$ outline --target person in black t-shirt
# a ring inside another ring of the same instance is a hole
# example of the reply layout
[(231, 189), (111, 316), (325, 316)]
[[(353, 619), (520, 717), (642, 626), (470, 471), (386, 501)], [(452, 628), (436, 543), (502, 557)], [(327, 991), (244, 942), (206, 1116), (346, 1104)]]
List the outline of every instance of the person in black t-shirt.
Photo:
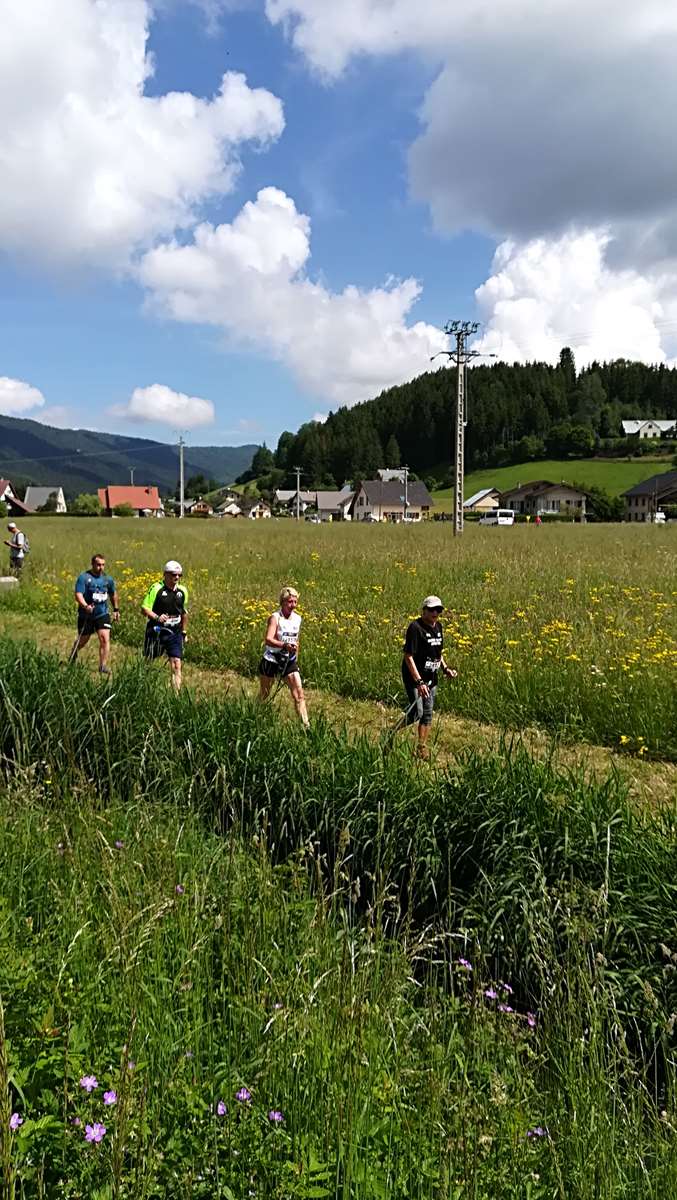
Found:
[(427, 740), (431, 724), (439, 670), (448, 678), (456, 677), (457, 672), (446, 664), (443, 654), (443, 631), (438, 618), (444, 606), (438, 597), (433, 595), (425, 598), (422, 607), (421, 617), (411, 622), (407, 629), (403, 653), (402, 676), (409, 703), (406, 719), (408, 725), (418, 720), (418, 734), (417, 753), (420, 758), (428, 758)]

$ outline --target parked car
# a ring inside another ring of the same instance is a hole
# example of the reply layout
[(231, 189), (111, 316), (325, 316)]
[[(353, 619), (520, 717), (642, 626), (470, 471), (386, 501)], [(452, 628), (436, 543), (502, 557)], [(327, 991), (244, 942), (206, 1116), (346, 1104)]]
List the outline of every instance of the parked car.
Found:
[(318, 524), (321, 523), (321, 516), (317, 513), (312, 513), (305, 516), (305, 521), (310, 523), (314, 523)]
[(486, 514), (480, 518), (479, 525), (514, 525), (515, 515), (514, 510), (508, 509), (497, 509), (492, 512)]

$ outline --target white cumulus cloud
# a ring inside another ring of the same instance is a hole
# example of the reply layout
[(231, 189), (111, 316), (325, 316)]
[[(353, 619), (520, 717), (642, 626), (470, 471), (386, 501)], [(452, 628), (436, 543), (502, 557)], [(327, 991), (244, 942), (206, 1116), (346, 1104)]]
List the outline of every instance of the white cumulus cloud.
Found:
[(212, 424), (215, 416), (214, 406), (211, 401), (175, 391), (166, 385), (156, 383), (150, 386), (135, 388), (127, 404), (114, 406), (109, 410), (113, 415), (135, 422), (155, 422), (169, 425), (175, 428), (190, 429)]
[(123, 268), (133, 251), (178, 228), (192, 225), (205, 198), (230, 191), (240, 168), (238, 149), (245, 142), (264, 144), (280, 136), (284, 122), (281, 102), (267, 90), (250, 88), (243, 74), (226, 73), (216, 94), (207, 99), (183, 91), (151, 96), (144, 90), (154, 67), (146, 48), (152, 6), (144, 0), (60, 0), (56, 10), (52, 0), (24, 0), (3, 5), (0, 51), (0, 161), (3, 165), (0, 192), (0, 249), (65, 265), (84, 263)]
[(42, 407), (45, 403), (45, 398), (41, 391), (26, 382), (3, 376), (0, 380), (0, 413), (7, 415), (22, 415), (33, 409)]
[(642, 273), (629, 268), (619, 269), (609, 265), (610, 236), (591, 230), (583, 233), (567, 234), (554, 241), (536, 239), (523, 244), (504, 242), (495, 253), (491, 277), (477, 290), (476, 297), (484, 328), (474, 347), (508, 361), (542, 360), (555, 362), (563, 345), (573, 348), (578, 366), (594, 360), (609, 360), (621, 357), (649, 362), (666, 362), (677, 347), (677, 272)]
[(310, 277), (306, 269), (310, 256), (310, 218), (298, 212), (292, 199), (277, 188), (262, 188), (255, 202), (248, 202), (229, 225), (199, 224), (189, 245), (171, 241), (148, 252), (141, 262), (139, 276), (156, 307), (176, 320), (220, 326), (231, 338), (267, 351), (290, 368), (305, 390), (336, 405), (367, 399), (385, 387), (427, 370), (430, 356), (447, 344), (442, 331), (424, 322), (407, 323), (421, 288), (415, 279), (385, 281), (384, 286), (364, 291), (352, 285), (337, 293)]

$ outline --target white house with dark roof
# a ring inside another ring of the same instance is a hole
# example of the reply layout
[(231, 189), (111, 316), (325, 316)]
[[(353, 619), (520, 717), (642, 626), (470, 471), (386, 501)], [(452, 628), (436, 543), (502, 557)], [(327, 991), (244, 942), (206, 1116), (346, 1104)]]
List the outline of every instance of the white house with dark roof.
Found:
[(56, 505), (55, 512), (63, 514), (67, 512), (67, 507), (62, 486), (57, 485), (47, 486), (31, 486), (27, 487), (24, 499), (24, 505), (34, 511), (39, 511), (47, 502), (51, 496), (56, 495)]
[(417, 480), (409, 481), (406, 491), (404, 483), (398, 480), (388, 481), (378, 479), (359, 482), (351, 502), (350, 513), (353, 520), (362, 521), (388, 521), (396, 523), (401, 522), (406, 515), (408, 520), (419, 521), (427, 518), (434, 503), (425, 484)]
[(351, 520), (350, 509), (354, 494), (348, 485), (339, 491), (335, 490), (318, 490), (316, 494), (316, 505), (318, 514), (323, 521)]
[(649, 523), (655, 520), (656, 513), (660, 510), (662, 505), (677, 504), (677, 470), (658, 474), (633, 486), (622, 494), (625, 501), (625, 521)]
[(646, 418), (642, 419), (622, 420), (622, 427), (624, 436), (633, 436), (641, 440), (646, 439), (654, 439), (673, 435), (677, 436), (677, 419)]

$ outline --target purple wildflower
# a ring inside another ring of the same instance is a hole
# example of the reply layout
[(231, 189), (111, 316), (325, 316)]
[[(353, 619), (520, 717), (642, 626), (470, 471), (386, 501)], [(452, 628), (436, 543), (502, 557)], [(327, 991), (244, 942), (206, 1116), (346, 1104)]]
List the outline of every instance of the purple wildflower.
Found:
[(273, 1007), (275, 1011), (280, 1010), (284, 1007), (282, 1003), (280, 1002), (276, 1002)]
[(496, 1000), (498, 997), (498, 992), (492, 987), (488, 987), (484, 992), (484, 996), (489, 1000)]
[(267, 1115), (270, 1123), (273, 1124), (279, 1124), (284, 1122), (284, 1116), (282, 1112), (278, 1110), (270, 1110)]
[(103, 1093), (103, 1101), (104, 1105), (108, 1106), (112, 1106), (116, 1104), (118, 1099), (117, 1094), (114, 1089), (113, 1091), (112, 1089)]
[(540, 1126), (537, 1126), (527, 1131), (527, 1139), (534, 1139), (543, 1137), (547, 1135), (547, 1129)]
[(510, 995), (514, 994), (511, 986), (507, 983), (501, 982), (500, 986), (502, 991)]
[(181, 895), (185, 894), (185, 888), (182, 884), (177, 884), (175, 887), (175, 892), (177, 895)]
[(92, 1125), (88, 1124), (85, 1127), (85, 1138), (88, 1142), (98, 1144), (102, 1140), (106, 1133), (106, 1128), (101, 1122), (94, 1122)]
[(251, 1093), (247, 1087), (243, 1085), (235, 1094), (235, 1099), (242, 1103), (247, 1103), (247, 1104), (251, 1102)]
[(130, 1059), (127, 1062), (127, 1067), (129, 1071), (133, 1071), (135, 1069), (136, 1065), (135, 1061)]
[(504, 1003), (498, 1004), (498, 1011), (502, 1013), (511, 1013), (515, 1010), (509, 1005)]
[(80, 1118), (76, 1115), (72, 1120), (72, 1124), (76, 1127), (80, 1127), (82, 1123)]
[(473, 970), (471, 963), (466, 959), (461, 957), (457, 961), (457, 965), (469, 972)]
[(123, 840), (119, 839), (117, 839), (114, 844), (116, 849), (120, 850), (123, 849), (125, 844)]
[(537, 1023), (536, 1017), (532, 1012), (528, 1012), (526, 1016), (526, 1020), (529, 1028), (535, 1028)]
[(19, 1113), (15, 1112), (11, 1114), (9, 1122), (9, 1127), (11, 1131), (16, 1132), (23, 1123), (23, 1119)]
[(85, 1075), (79, 1080), (80, 1087), (89, 1093), (98, 1088), (98, 1081), (94, 1075)]
[(220, 1099), (217, 1104), (216, 1109), (217, 1115), (223, 1116), (227, 1115), (228, 1110), (226, 1104)]
[(186, 1050), (184, 1054), (184, 1058), (189, 1060), (193, 1058), (193, 1052), (190, 1050)]

